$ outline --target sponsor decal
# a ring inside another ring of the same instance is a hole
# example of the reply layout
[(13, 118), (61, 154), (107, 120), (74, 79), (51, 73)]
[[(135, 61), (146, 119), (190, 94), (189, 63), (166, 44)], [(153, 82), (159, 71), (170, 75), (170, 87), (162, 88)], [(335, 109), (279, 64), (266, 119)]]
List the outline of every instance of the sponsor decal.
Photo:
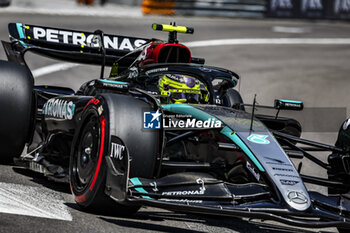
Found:
[(289, 200), (297, 204), (304, 204), (308, 202), (308, 200), (306, 196), (302, 193), (297, 191), (290, 191), (287, 196), (288, 196)]
[(301, 105), (297, 103), (284, 103), (285, 108), (286, 107), (289, 107), (300, 108)]
[(281, 160), (275, 158), (267, 157), (263, 157), (265, 158), (273, 161), (279, 163), (279, 166), (281, 164), (285, 164), (285, 162)]
[(247, 139), (252, 142), (254, 143), (261, 144), (269, 144), (270, 142), (270, 141), (266, 139), (269, 136), (267, 135), (251, 134)]
[(173, 202), (188, 203), (203, 203), (203, 201), (201, 200), (196, 200), (180, 199), (171, 199), (161, 198), (163, 199), (158, 199), (162, 201)]
[[(79, 45), (86, 46), (95, 47), (99, 47), (98, 41), (94, 40), (95, 34), (87, 34), (80, 32), (75, 32), (64, 30), (45, 28), (34, 26), (32, 30), (33, 30), (33, 38), (38, 39), (45, 40), (49, 42), (69, 44)], [(142, 39), (129, 38), (106, 35), (104, 37), (104, 47), (110, 49), (129, 50), (131, 51), (140, 46), (146, 43), (146, 41)]]
[(110, 157), (113, 158), (120, 160), (122, 160), (124, 156), (125, 146), (117, 143), (112, 142), (111, 145), (111, 150)]
[(257, 180), (258, 182), (260, 179), (260, 174), (257, 172), (256, 171), (252, 165), (247, 161), (246, 164), (247, 169), (252, 173)]
[(281, 163), (283, 164), (271, 162), (266, 162), (266, 164), (276, 165), (287, 166), (291, 167), (293, 165), (289, 164), (287, 164)]
[(162, 192), (162, 195), (168, 195), (172, 196), (183, 195), (204, 195), (205, 191), (206, 190), (200, 189), (198, 190), (190, 190), (178, 191), (174, 191)]
[(285, 171), (289, 172), (293, 172), (293, 169), (277, 168), (275, 167), (271, 168), (274, 170)]
[(343, 125), (343, 130), (347, 130), (350, 124), (350, 118), (346, 120)]
[(66, 119), (70, 120), (74, 117), (75, 104), (71, 101), (64, 100), (60, 99), (50, 99), (44, 104), (43, 109), (43, 114), (46, 116), (53, 117), (59, 119)]
[(113, 83), (102, 82), (102, 84), (104, 87), (108, 87), (120, 89), (127, 89), (128, 87), (129, 86), (125, 84)]
[(299, 181), (291, 180), (280, 179), (281, 184), (284, 185), (294, 186), (294, 185), (299, 183)]
[(205, 183), (203, 179), (200, 178), (196, 179), (196, 183), (202, 186), (198, 189), (200, 190), (192, 190), (176, 191), (172, 191), (162, 192), (162, 195), (170, 195), (174, 196), (179, 195), (204, 195), (206, 189), (205, 187)]
[(346, 13), (350, 12), (350, 0), (335, 0), (334, 3), (334, 11), (336, 14), (341, 12), (345, 12)]
[(144, 112), (144, 123), (143, 125), (144, 129), (160, 129), (161, 127), (161, 114), (158, 109), (156, 112)]
[(301, 10), (304, 12), (308, 10), (321, 10), (323, 9), (322, 0), (302, 0), (302, 6)]
[(90, 100), (85, 106), (83, 110), (84, 110), (91, 104), (97, 105), (100, 101), (98, 99), (94, 98)]
[(271, 0), (271, 10), (282, 9), (292, 9), (293, 7), (293, 5), (292, 0)]
[(273, 176), (282, 176), (287, 177), (300, 178), (299, 176), (286, 174), (276, 174)]
[(145, 72), (147, 76), (148, 75), (154, 73), (168, 71), (168, 67), (164, 68), (159, 68), (150, 70)]

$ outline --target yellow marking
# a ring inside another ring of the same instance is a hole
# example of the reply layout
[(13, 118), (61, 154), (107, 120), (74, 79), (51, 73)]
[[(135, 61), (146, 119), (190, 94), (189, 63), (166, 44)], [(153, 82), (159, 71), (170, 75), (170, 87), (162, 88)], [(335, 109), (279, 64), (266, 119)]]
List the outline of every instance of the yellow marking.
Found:
[(83, 53), (82, 49), (80, 52), (81, 53)]
[(27, 29), (31, 28), (29, 26), (25, 26), (26, 30)]
[(81, 47), (82, 48), (86, 47), (82, 44)]
[(31, 37), (29, 36), (26, 38), (31, 39)]
[[(182, 33), (186, 33), (187, 31), (187, 27), (181, 26), (174, 26), (165, 24), (161, 24), (162, 28), (162, 31), (174, 32), (174, 31)], [(157, 27), (157, 24), (153, 24), (152, 27), (155, 31)]]

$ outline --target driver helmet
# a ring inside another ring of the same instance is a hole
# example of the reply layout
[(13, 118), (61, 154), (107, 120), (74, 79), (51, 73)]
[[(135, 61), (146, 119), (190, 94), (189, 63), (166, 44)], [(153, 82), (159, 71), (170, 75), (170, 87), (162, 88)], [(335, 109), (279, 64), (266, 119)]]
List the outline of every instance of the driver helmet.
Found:
[(208, 103), (209, 96), (207, 88), (200, 82), (196, 79), (190, 76), (177, 74), (165, 74), (159, 81), (158, 88), (159, 94), (163, 96), (167, 96), (167, 98), (161, 98), (161, 103), (190, 103), (195, 104), (204, 103)]

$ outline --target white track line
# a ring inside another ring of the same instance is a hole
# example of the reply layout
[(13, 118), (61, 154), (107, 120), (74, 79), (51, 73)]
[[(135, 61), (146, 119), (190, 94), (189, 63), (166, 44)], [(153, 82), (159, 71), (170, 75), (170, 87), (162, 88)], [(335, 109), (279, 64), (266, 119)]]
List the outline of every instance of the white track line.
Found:
[(189, 42), (183, 44), (191, 48), (196, 47), (220, 46), (227, 45), (292, 45), (290, 44), (297, 45), (350, 45), (350, 38), (244, 38), (242, 39), (228, 39), (212, 40), (208, 40)]
[(289, 33), (300, 34), (308, 32), (312, 31), (311, 30), (307, 28), (295, 27), (289, 27), (280, 26), (276, 26), (272, 27), (272, 29), (273, 32), (285, 33)]
[(55, 64), (54, 64), (46, 66), (33, 70), (32, 73), (33, 74), (34, 78), (38, 78), (38, 77), (46, 75), (52, 73), (56, 72), (61, 71), (67, 70), (80, 65), (81, 64), (71, 63), (57, 63)]
[[(350, 38), (244, 38), (242, 39), (230, 39), (208, 40), (199, 41), (187, 42), (183, 44), (191, 48), (200, 47), (216, 46), (235, 45), (350, 45)], [(33, 70), (32, 73), (35, 78), (56, 72), (61, 71), (67, 70), (80, 65), (81, 64), (69, 63), (57, 63), (55, 64), (46, 66)]]
[(4, 213), (22, 215), (33, 216), (37, 217), (55, 219), (68, 221), (72, 221), (72, 217), (67, 208), (62, 197), (59, 193), (43, 188), (34, 187), (16, 184), (0, 183), (0, 212)]
[(68, 16), (77, 16), (100, 17), (104, 17), (121, 18), (125, 17), (130, 18), (142, 18), (143, 16), (141, 10), (139, 11), (131, 10), (131, 11), (126, 8), (125, 9), (121, 7), (113, 11), (107, 9), (107, 10), (102, 8), (98, 9), (81, 8), (73, 9), (49, 9), (45, 8), (41, 9), (30, 8), (12, 7), (8, 7), (10, 8), (0, 9), (0, 13), (5, 13), (24, 14), (22, 13), (29, 14), (49, 15)]

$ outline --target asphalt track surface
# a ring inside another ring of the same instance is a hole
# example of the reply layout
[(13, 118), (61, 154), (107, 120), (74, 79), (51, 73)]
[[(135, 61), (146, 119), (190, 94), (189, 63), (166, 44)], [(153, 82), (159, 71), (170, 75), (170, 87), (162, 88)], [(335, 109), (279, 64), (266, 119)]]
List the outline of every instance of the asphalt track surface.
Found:
[[(38, 174), (10, 165), (0, 165), (0, 232), (173, 232), (315, 232), (335, 232), (336, 228), (318, 229), (304, 229), (287, 226), (273, 222), (233, 218), (196, 215), (170, 212), (160, 209), (144, 207), (135, 216), (128, 218), (119, 218), (114, 213), (104, 214), (92, 214), (81, 211), (75, 204), (68, 185), (53, 182)], [(350, 67), (350, 45), (316, 45), (294, 44), (286, 45), (266, 44), (262, 45), (233, 45), (192, 48), (193, 56), (205, 58), (207, 64), (228, 68), (237, 72), (241, 77), (240, 91), (246, 103), (251, 103), (254, 95), (257, 94), (259, 104), (272, 105), (274, 98), (295, 99), (302, 100), (308, 108), (337, 108), (349, 109)], [(7, 23), (16, 22), (90, 31), (101, 29), (108, 33), (150, 38), (167, 38), (166, 32), (152, 32), (150, 24), (155, 23), (168, 23), (176, 19), (177, 24), (195, 27), (195, 35), (180, 35), (179, 39), (184, 42), (221, 39), (266, 38), (350, 38), (350, 24), (341, 22), (307, 21), (252, 20), (234, 19), (150, 17), (136, 18), (116, 18), (73, 16), (64, 16), (9, 13), (0, 13), (0, 40), (8, 40)], [(36, 84), (47, 84), (65, 86), (76, 89), (85, 81), (97, 78), (99, 74), (99, 67), (79, 66), (36, 77)], [(336, 138), (336, 128), (330, 132), (304, 132), (303, 137), (333, 144)], [(32, 55), (28, 58), (31, 69), (34, 70), (61, 62)], [(306, 160), (302, 172), (325, 177), (325, 173), (311, 166)], [(27, 216), (20, 203), (24, 203), (29, 208), (37, 208), (38, 217)], [(46, 200), (52, 200), (62, 211), (56, 214), (47, 214), (50, 203)], [(319, 121), (314, 128), (327, 126), (332, 120), (325, 112), (324, 121)], [(7, 198), (14, 197), (12, 204), (2, 200)], [(14, 213), (5, 213), (6, 204)], [(1, 48), (0, 59), (5, 59), (5, 54)], [(326, 154), (321, 154), (322, 159), (326, 158)], [(314, 185), (308, 188), (315, 189)], [(350, 114), (348, 110), (344, 115)]]

